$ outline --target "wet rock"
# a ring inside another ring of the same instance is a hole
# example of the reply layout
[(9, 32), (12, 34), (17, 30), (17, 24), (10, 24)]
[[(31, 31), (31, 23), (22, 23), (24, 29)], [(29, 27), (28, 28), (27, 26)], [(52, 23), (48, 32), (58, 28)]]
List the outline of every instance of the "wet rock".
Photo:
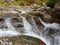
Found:
[(16, 22), (17, 23), (13, 23), (13, 25), (15, 28), (19, 28), (23, 27), (23, 25), (20, 21), (20, 23)]
[[(20, 35), (22, 36), (9, 37), (1, 37), (0, 40), (0, 44), (3, 45), (3, 44), (5, 45), (9, 44), (8, 45), (12, 44), (10, 45), (45, 45), (47, 44), (43, 44), (45, 43), (40, 40), (36, 38), (28, 36), (24, 36)], [(3, 42), (3, 43), (2, 44), (2, 42)]]
[(19, 22), (19, 19), (17, 18), (12, 18), (12, 22)]
[(60, 1), (56, 3), (54, 7), (55, 11), (60, 11)]
[(34, 4), (33, 4), (28, 8), (37, 9), (41, 6), (40, 5)]
[(36, 38), (28, 36), (18, 36), (16, 37), (12, 37), (7, 39), (13, 43), (13, 45), (21, 45), (19, 44), (24, 45), (45, 45), (44, 42), (43, 42), (40, 40)]

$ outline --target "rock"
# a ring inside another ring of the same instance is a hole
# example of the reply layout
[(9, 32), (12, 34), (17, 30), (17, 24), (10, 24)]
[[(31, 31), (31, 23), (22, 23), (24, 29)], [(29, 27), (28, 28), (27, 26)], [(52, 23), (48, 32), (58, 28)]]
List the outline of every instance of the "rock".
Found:
[(33, 9), (38, 9), (40, 6), (36, 4), (33, 4), (29, 7)]
[[(10, 45), (10, 41), (12, 44), (13, 45), (47, 45), (45, 44), (44, 43), (44, 42), (36, 38), (28, 36), (24, 36), (20, 35), (22, 36), (9, 37), (2, 37), (1, 36), (0, 41), (2, 41), (4, 44), (5, 45), (7, 45), (7, 43)], [(3, 44), (0, 42), (1, 45)]]
[(60, 1), (56, 3), (54, 7), (55, 11), (60, 11)]

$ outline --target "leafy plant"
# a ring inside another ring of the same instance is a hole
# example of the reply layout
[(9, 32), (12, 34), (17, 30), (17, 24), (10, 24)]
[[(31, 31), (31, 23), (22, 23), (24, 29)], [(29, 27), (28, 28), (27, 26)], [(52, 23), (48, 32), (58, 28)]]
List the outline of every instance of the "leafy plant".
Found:
[(60, 0), (49, 0), (47, 3), (48, 6), (53, 7), (54, 7), (55, 3), (56, 3)]

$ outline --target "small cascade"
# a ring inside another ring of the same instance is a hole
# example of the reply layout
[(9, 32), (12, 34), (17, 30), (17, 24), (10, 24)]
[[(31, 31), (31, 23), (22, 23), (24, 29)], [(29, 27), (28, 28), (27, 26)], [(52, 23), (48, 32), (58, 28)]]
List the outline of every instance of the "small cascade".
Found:
[(48, 27), (49, 28), (56, 30), (60, 30), (60, 24), (54, 23), (48, 23), (44, 22), (40, 17), (39, 19), (42, 24), (42, 26), (43, 24), (45, 28), (44, 29), (45, 31)]
[(60, 45), (60, 36), (58, 37), (54, 37), (54, 45)]
[(32, 28), (33, 30), (32, 31), (39, 35), (41, 34), (35, 21), (33, 18), (34, 17), (31, 18), (32, 22), (32, 26), (33, 24)]
[(0, 27), (0, 36), (4, 37), (5, 36), (9, 36), (7, 37), (11, 36), (15, 36), (20, 35), (20, 33), (16, 31), (14, 27), (12, 26), (10, 18), (6, 18), (4, 24), (5, 22), (5, 24), (7, 28), (6, 28), (1, 29)]
[(5, 21), (6, 22), (4, 22), (8, 29), (13, 30), (14, 32), (15, 29), (11, 23), (11, 18), (6, 18)]
[[(40, 33), (39, 29), (38, 28), (35, 22), (35, 20), (33, 18), (31, 18), (31, 21), (32, 21), (32, 25), (27, 21), (27, 19), (24, 17), (22, 16), (21, 17), (23, 21), (24, 29), (25, 29), (26, 33), (23, 34), (23, 35), (28, 35), (28, 36), (31, 36), (42, 40), (43, 42), (45, 42), (46, 45), (59, 45), (60, 43), (59, 42), (60, 42), (60, 39), (59, 38), (55, 38), (59, 36), (51, 36), (51, 37), (46, 37), (47, 35), (46, 33), (44, 36), (42, 34), (44, 34), (44, 33), (42, 33), (42, 32)], [(57, 29), (59, 27), (59, 24), (53, 23), (51, 24), (51, 23), (47, 23), (42, 21), (39, 17), (40, 21), (41, 21), (41, 23), (44, 25), (45, 28), (44, 28), (45, 31), (48, 27), (49, 29), (51, 28), (52, 29), (55, 28), (55, 25)], [(53, 28), (51, 26), (53, 26)], [(55, 34), (52, 34), (55, 35)], [(53, 43), (52, 42), (53, 41)], [(42, 29), (43, 30), (43, 29)], [(54, 30), (55, 31), (55, 30)], [(55, 32), (56, 33), (56, 32)], [(42, 34), (41, 34), (42, 33)], [(45, 36), (45, 37), (44, 37)]]
[[(53, 30), (53, 31), (55, 34), (51, 34), (52, 36), (48, 37), (48, 35), (41, 32), (38, 28), (38, 27), (34, 19), (34, 17), (31, 17), (32, 24), (30, 24), (24, 16), (21, 16), (24, 27), (23, 28), (24, 28), (24, 33), (21, 32), (20, 33), (16, 31), (15, 27), (12, 25), (11, 18), (9, 18), (7, 17), (7, 18), (6, 17), (4, 23), (5, 24), (6, 28), (3, 28), (2, 29), (0, 28), (0, 35), (1, 37), (12, 37), (12, 36), (19, 36), (20, 35), (32, 36), (32, 37), (38, 38), (38, 39), (42, 40), (46, 45), (60, 45), (60, 36), (59, 35), (60, 35), (60, 33), (58, 33), (58, 32), (60, 32), (59, 30), (60, 30), (60, 24), (57, 24), (57, 23), (47, 23), (43, 21), (43, 20), (40, 18), (39, 19), (42, 24), (44, 26), (44, 30), (42, 29), (42, 31), (47, 31), (47, 28), (51, 29), (51, 31)], [(1, 45), (12, 45), (12, 42), (9, 41), (8, 39), (2, 39), (2, 40), (0, 40)], [(44, 36), (42, 34), (44, 34)], [(46, 36), (44, 37), (44, 36)], [(50, 30), (49, 30), (50, 31)], [(56, 33), (57, 32), (57, 33)], [(57, 35), (56, 34), (57, 34)], [(59, 34), (59, 35), (58, 35)], [(56, 35), (56, 36), (55, 35)], [(57, 36), (58, 35), (58, 36)], [(53, 43), (52, 43), (53, 42)]]
[[(39, 19), (40, 21), (44, 27), (45, 33), (49, 27), (49, 29), (53, 29), (49, 31), (53, 31), (54, 34), (51, 34), (52, 37), (46, 38), (47, 41), (47, 39), (50, 40), (46, 42), (49, 42), (48, 45), (60, 45), (59, 41), (60, 43), (60, 24), (56, 23), (48, 23), (44, 22), (40, 17)], [(45, 34), (45, 36), (46, 36), (46, 35)]]
[[(25, 17), (21, 16), (21, 17), (23, 21), (24, 28), (26, 31), (27, 32), (22, 35), (26, 35), (34, 37), (39, 39), (46, 43), (48, 43), (46, 41), (42, 36), (38, 35), (38, 32), (37, 34), (32, 30), (35, 30), (35, 27), (38, 31), (36, 24), (34, 27), (33, 29), (33, 27), (27, 20)], [(33, 18), (32, 21), (34, 21)], [(33, 22), (34, 24), (36, 23), (34, 22)]]

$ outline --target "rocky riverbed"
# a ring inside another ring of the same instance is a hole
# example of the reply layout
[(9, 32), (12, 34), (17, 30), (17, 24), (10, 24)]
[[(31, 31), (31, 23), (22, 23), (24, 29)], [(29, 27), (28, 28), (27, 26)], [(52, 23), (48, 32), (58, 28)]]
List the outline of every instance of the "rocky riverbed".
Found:
[[(58, 6), (58, 3), (57, 3), (54, 8), (52, 8), (45, 6), (40, 6), (35, 4), (30, 6), (27, 6), (23, 7), (25, 6), (17, 7), (19, 6), (7, 7), (0, 7), (0, 27), (1, 29), (6, 28), (7, 28), (4, 24), (4, 19), (8, 17), (10, 17), (12, 21), (12, 24), (18, 32), (20, 32), (24, 33), (23, 29), (24, 31), (25, 29), (23, 28), (24, 26), (22, 22), (21, 16), (25, 17), (32, 26), (32, 23), (30, 19), (33, 17), (34, 17), (34, 19), (39, 29), (42, 29), (44, 27), (39, 20), (39, 17), (41, 17), (45, 22), (50, 23), (59, 23), (60, 25), (60, 11), (59, 10), (60, 8), (55, 7)], [(16, 36), (14, 37), (2, 37), (0, 38), (0, 42), (2, 41), (4, 43), (0, 43), (0, 44), (3, 45), (46, 45), (43, 41), (34, 37), (26, 36)], [(54, 33), (52, 33), (52, 32), (51, 30), (49, 33), (48, 31), (48, 35), (47, 33), (48, 37), (52, 35), (52, 34), (56, 34), (55, 33), (53, 30)], [(4, 41), (5, 39), (5, 43)], [(12, 44), (10, 44), (10, 43), (11, 43)], [(59, 44), (58, 43), (58, 45), (59, 45)]]

